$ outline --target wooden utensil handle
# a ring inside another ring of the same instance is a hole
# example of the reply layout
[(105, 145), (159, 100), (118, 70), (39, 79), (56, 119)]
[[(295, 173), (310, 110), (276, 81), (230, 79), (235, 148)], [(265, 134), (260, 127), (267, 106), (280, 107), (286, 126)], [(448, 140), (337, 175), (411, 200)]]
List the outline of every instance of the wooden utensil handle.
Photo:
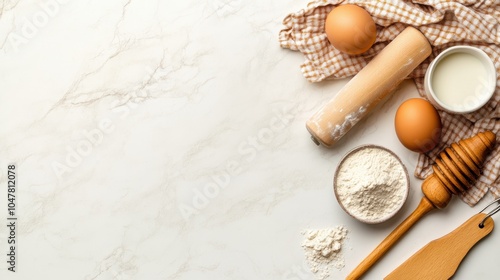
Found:
[(431, 242), (422, 248), (385, 278), (384, 280), (426, 279), (448, 279), (454, 275), (459, 265), (470, 249), (493, 230), (494, 224), (492, 218), (487, 218), (482, 228), (478, 226), (486, 216), (485, 212), (474, 216), (452, 232), (447, 235)]
[(408, 217), (396, 228), (362, 261), (346, 278), (346, 280), (354, 280), (358, 279), (374, 264), (416, 223), (423, 216), (435, 207), (433, 205), (426, 197), (423, 197), (419, 204), (412, 214)]

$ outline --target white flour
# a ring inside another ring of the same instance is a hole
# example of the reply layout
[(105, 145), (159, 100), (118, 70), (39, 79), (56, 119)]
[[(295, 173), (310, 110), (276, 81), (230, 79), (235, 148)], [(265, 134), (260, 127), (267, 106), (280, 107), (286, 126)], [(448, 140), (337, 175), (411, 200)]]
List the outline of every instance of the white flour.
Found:
[[(353, 112), (346, 115), (343, 122), (340, 124), (336, 124), (334, 129), (332, 130), (331, 130), (331, 134), (333, 141), (337, 142), (341, 138), (355, 125), (364, 117), (365, 113), (367, 113), (367, 108), (363, 106), (361, 106), (358, 110)], [(331, 123), (329, 123), (329, 128), (331, 129)]]
[(407, 176), (401, 163), (392, 154), (385, 150), (377, 148), (366, 148), (357, 151), (347, 157), (339, 168), (336, 184), (337, 195), (341, 203), (348, 212), (357, 217), (366, 221), (375, 222), (382, 219), (398, 210), (404, 202), (407, 192)]
[(342, 226), (337, 226), (336, 228), (328, 229), (311, 229), (305, 230), (301, 233), (306, 237), (302, 244), (305, 251), (305, 256), (311, 270), (317, 277), (317, 278), (322, 280), (326, 278), (330, 275), (330, 272), (333, 268), (342, 269), (345, 265), (343, 257), (341, 253), (343, 242), (347, 235), (347, 229)]

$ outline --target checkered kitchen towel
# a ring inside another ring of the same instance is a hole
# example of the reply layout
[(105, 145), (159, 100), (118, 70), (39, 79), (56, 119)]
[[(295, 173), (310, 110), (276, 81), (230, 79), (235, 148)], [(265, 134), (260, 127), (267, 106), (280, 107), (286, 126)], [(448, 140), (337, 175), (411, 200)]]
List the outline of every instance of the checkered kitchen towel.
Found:
[[(454, 115), (439, 111), (443, 125), (442, 141), (438, 147), (428, 153), (420, 155), (414, 176), (422, 179), (432, 173), (431, 166), (440, 151), (452, 143), (471, 136), (479, 131), (491, 130), (497, 134), (497, 140), (500, 140), (500, 109), (498, 105), (500, 97), (500, 0), (475, 1), (471, 0), (452, 1), (438, 0), (384, 0), (380, 1), (360, 0), (317, 0), (308, 4), (307, 8), (288, 15), (282, 23), (286, 26), (279, 34), (280, 47), (302, 52), (306, 60), (300, 67), (307, 81), (317, 82), (327, 79), (342, 78), (352, 76), (362, 69), (365, 65), (407, 26), (410, 25), (420, 30), (427, 38), (433, 47), (432, 55), (412, 72), (410, 77), (414, 79), (420, 95), (424, 96), (423, 78), (430, 61), (443, 50), (454, 45), (471, 45), (484, 50), (494, 62), (499, 78), (495, 95), (481, 110), (465, 115)], [(335, 6), (348, 3), (360, 6), (369, 12), (377, 25), (377, 39), (371, 49), (361, 55), (351, 56), (341, 53), (330, 44), (324, 31), (324, 23), (328, 14)], [(473, 207), (489, 190), (496, 197), (500, 197), (500, 144), (498, 144), (484, 166), (482, 175), (474, 187), (462, 195), (462, 199)]]

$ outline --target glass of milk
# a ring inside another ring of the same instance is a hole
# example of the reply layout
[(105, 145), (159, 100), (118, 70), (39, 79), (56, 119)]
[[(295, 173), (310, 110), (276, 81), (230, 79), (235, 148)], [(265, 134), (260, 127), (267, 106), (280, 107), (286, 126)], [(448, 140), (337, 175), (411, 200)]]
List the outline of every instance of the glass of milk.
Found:
[(477, 110), (487, 103), (494, 93), (496, 88), (496, 70), (492, 61), (485, 52), (480, 49), (469, 46), (455, 46), (447, 49), (440, 53), (431, 63), (426, 72), (424, 80), (424, 84), (427, 97), (431, 103), (439, 109), (452, 113), (464, 114), (472, 112)]

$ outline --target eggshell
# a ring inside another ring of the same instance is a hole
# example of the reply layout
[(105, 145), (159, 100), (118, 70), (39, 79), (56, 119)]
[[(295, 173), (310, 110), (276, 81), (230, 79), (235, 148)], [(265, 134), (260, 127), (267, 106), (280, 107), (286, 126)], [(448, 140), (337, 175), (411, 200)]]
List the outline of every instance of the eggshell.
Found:
[(325, 30), (328, 39), (333, 46), (340, 51), (349, 54), (360, 54), (368, 50), (373, 44), (376, 38), (376, 25), (369, 13), (361, 7), (350, 4), (342, 5), (335, 8), (329, 13), (325, 22)]
[(440, 117), (437, 111), (430, 102), (420, 98), (414, 98), (406, 101), (401, 104), (398, 109), (395, 116), (395, 128), (397, 136), (403, 145), (410, 150), (417, 152), (424, 153), (430, 151), (440, 142), (441, 136), (441, 130), (442, 126)]

